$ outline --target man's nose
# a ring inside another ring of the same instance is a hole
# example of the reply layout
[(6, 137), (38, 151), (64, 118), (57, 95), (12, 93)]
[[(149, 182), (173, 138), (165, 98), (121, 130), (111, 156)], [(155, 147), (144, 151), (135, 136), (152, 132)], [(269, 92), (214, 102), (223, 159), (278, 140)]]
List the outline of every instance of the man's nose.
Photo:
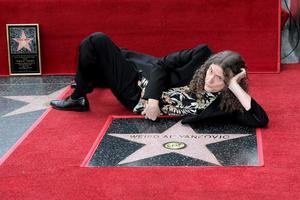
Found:
[(214, 81), (214, 76), (210, 76), (208, 81), (211, 85)]

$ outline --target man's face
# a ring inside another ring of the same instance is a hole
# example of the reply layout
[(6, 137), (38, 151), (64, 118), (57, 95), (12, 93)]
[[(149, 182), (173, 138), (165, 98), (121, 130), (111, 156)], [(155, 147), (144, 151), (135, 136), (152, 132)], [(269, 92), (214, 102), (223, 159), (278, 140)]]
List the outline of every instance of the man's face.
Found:
[(206, 73), (205, 81), (204, 90), (208, 92), (218, 92), (222, 90), (225, 86), (223, 71), (223, 70), (220, 66), (215, 64), (211, 64), (208, 69)]

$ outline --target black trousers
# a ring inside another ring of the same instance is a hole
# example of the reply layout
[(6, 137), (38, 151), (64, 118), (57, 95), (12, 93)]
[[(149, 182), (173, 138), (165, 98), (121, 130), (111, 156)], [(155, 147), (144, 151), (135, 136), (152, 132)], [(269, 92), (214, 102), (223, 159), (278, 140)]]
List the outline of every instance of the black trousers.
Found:
[(110, 88), (113, 93), (121, 103), (129, 109), (133, 109), (138, 102), (141, 94), (141, 89), (138, 87), (139, 73), (134, 63), (126, 60), (122, 55), (119, 47), (106, 35), (100, 32), (96, 32), (83, 39), (80, 45), (79, 51), (77, 72), (75, 78), (77, 90), (78, 89), (85, 94), (92, 92), (95, 86), (106, 87)]

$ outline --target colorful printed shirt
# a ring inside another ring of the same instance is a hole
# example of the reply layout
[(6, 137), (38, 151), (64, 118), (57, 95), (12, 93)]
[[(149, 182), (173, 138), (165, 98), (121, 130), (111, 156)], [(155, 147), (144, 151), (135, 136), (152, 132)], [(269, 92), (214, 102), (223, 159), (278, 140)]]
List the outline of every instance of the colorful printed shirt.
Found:
[[(162, 113), (166, 115), (179, 116), (183, 116), (191, 114), (198, 114), (211, 104), (217, 97), (218, 93), (205, 92), (202, 99), (198, 99), (195, 94), (191, 94), (187, 93), (188, 89), (188, 85), (183, 87), (179, 87), (168, 89), (167, 91), (163, 91), (162, 95), (159, 101), (160, 109)], [(133, 112), (137, 113), (141, 113), (144, 109), (146, 105), (146, 100), (142, 98), (146, 87), (149, 81), (143, 77), (138, 83), (139, 86), (142, 90), (142, 94), (138, 104), (134, 107)]]

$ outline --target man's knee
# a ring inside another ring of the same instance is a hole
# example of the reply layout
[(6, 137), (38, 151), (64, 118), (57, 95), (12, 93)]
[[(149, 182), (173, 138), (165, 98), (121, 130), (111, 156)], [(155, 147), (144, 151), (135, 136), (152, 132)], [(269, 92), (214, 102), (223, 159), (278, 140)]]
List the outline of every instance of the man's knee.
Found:
[(81, 47), (87, 45), (87, 43), (89, 43), (93, 45), (95, 45), (96, 43), (97, 46), (105, 43), (109, 41), (110, 39), (105, 33), (101, 32), (97, 32), (93, 33), (88, 36), (81, 41), (80, 45)]
[(105, 33), (101, 32), (96, 32), (94, 33), (89, 36), (92, 44), (100, 45), (105, 44), (110, 41), (110, 39)]

